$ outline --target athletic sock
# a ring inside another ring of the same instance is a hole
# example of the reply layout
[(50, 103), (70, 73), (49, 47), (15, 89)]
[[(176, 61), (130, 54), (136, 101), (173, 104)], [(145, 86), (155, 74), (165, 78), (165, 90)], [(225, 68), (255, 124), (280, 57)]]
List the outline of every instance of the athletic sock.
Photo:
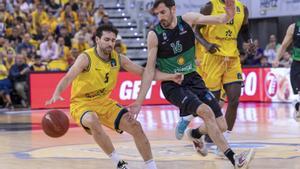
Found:
[(200, 132), (198, 128), (194, 129), (192, 129), (191, 134), (192, 137), (198, 139), (200, 139), (203, 134)]
[(235, 166), (234, 154), (236, 154), (230, 149), (232, 148), (228, 148), (224, 153), (225, 156), (229, 159), (231, 163)]

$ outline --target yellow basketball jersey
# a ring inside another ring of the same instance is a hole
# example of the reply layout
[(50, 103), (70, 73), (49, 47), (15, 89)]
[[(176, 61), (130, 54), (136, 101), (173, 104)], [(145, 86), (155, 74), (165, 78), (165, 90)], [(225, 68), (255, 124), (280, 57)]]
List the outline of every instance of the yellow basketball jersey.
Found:
[(118, 54), (114, 50), (111, 54), (111, 58), (110, 61), (103, 61), (96, 51), (96, 48), (91, 48), (84, 51), (84, 52), (88, 57), (90, 62), (88, 67), (85, 71), (80, 73), (74, 80), (72, 84), (71, 97), (71, 102), (84, 101), (96, 101), (100, 102), (104, 101), (109, 97), (111, 92), (114, 88), (116, 84), (118, 75), (120, 68), (120, 62)]
[[(244, 6), (240, 1), (236, 0), (235, 0), (236, 6), (236, 13), (234, 17), (231, 21), (226, 24), (216, 25), (208, 25), (201, 29), (205, 29), (203, 31), (203, 35), (206, 40), (211, 43), (214, 43), (220, 46), (220, 51), (216, 52), (215, 55), (218, 55), (232, 57), (237, 57), (239, 56), (239, 52), (237, 48), (237, 40), (238, 34), (243, 23), (244, 17)], [(219, 0), (210, 0), (213, 6), (212, 12), (211, 15), (217, 15), (226, 13), (224, 7), (225, 9), (225, 4)]]

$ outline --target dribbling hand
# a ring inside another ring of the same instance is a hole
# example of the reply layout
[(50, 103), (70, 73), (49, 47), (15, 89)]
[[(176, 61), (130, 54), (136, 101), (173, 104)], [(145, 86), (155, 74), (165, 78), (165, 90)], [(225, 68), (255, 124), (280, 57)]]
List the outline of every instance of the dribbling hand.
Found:
[(45, 105), (48, 106), (46, 105), (50, 105), (54, 103), (59, 100), (62, 101), (65, 99), (63, 98), (62, 97), (58, 95), (59, 96), (53, 95), (51, 99), (46, 101)]

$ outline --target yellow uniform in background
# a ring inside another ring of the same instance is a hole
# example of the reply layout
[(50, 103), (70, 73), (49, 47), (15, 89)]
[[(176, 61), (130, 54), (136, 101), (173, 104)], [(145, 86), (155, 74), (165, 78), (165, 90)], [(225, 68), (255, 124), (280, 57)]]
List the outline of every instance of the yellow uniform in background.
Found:
[[(224, 25), (207, 25), (200, 30), (203, 36), (209, 43), (213, 43), (219, 45), (220, 50), (213, 54), (211, 54), (203, 47), (197, 47), (197, 49), (201, 49), (196, 51), (196, 56), (201, 56), (201, 73), (207, 87), (212, 91), (217, 91), (221, 90), (224, 84), (229, 84), (235, 82), (242, 82), (242, 71), (240, 62), (239, 53), (237, 46), (237, 38), (245, 16), (244, 9), (244, 5), (240, 2), (236, 0), (236, 14), (233, 20), (228, 23)], [(211, 15), (218, 15), (224, 13), (225, 4), (218, 0), (211, 0), (213, 7)], [(197, 46), (202, 45), (198, 44)]]
[(106, 126), (119, 132), (121, 132), (118, 128), (119, 123), (122, 116), (127, 111), (114, 100), (110, 99), (110, 95), (116, 84), (118, 75), (120, 68), (120, 62), (118, 54), (114, 50), (111, 54), (111, 59), (107, 62), (101, 59), (101, 58), (97, 53), (95, 48), (91, 48), (83, 52), (88, 56), (90, 62), (88, 67), (85, 71), (80, 73), (74, 80), (72, 84), (70, 109), (71, 115), (77, 123), (81, 125), (81, 117), (87, 112), (96, 112), (99, 118), (100, 123)]

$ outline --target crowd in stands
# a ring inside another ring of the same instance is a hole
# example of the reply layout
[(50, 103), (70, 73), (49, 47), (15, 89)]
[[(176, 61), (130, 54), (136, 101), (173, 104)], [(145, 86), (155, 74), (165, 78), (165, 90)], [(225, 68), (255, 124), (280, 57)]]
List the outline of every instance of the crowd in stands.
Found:
[[(96, 0), (2, 0), (0, 3), (0, 107), (14, 108), (14, 106), (29, 107), (28, 88), (28, 76), (30, 72), (45, 71), (66, 71), (72, 64), (78, 55), (83, 51), (93, 46), (94, 42), (93, 38), (97, 27), (102, 24), (114, 24), (110, 20), (103, 5)], [(241, 52), (241, 63), (245, 66), (256, 66), (269, 67), (275, 58), (279, 46), (274, 35), (270, 35), (269, 43), (264, 49), (259, 46), (258, 40), (255, 40), (256, 52), (254, 53), (249, 52), (249, 45), (245, 43)], [(126, 45), (122, 42), (122, 37), (118, 36), (116, 41), (115, 50), (118, 52), (126, 55), (127, 49)], [(281, 66), (285, 67), (289, 67), (291, 63), (290, 53), (286, 52), (281, 62)], [(151, 16), (147, 22), (149, 23), (148, 28), (152, 28), (158, 21), (154, 15), (149, 15)]]
[[(103, 5), (99, 3), (97, 5), (97, 0), (2, 0), (0, 3), (0, 103), (1, 107), (14, 108), (15, 104), (24, 107), (28, 107), (29, 103), (28, 96), (28, 76), (30, 72), (43, 71), (66, 71), (72, 64), (78, 55), (84, 50), (94, 46), (94, 42), (93, 38), (97, 27), (102, 24), (112, 24), (107, 13), (106, 13)], [(121, 42), (121, 37), (119, 36), (117, 41), (116, 50), (126, 55), (126, 45)]]
[[(255, 47), (255, 51), (253, 52), (249, 51), (250, 47), (248, 43), (244, 43), (240, 52), (241, 64), (245, 67), (254, 67), (252, 66), (259, 67), (271, 67), (273, 62), (275, 59), (279, 48), (281, 44), (277, 42), (277, 40), (276, 36), (272, 34), (269, 38), (269, 41), (265, 48), (261, 48), (258, 39), (254, 40)], [(290, 67), (292, 62), (291, 53), (290, 51), (286, 51), (280, 62), (279, 66), (282, 67)]]

